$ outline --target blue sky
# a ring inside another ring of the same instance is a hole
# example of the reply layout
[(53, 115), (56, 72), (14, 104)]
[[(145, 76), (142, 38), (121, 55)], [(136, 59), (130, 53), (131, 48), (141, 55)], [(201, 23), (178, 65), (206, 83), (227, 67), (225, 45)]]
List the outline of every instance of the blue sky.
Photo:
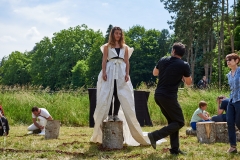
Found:
[[(101, 30), (104, 35), (109, 25), (118, 26), (126, 30), (135, 25), (139, 25), (143, 26), (147, 29), (152, 29), (154, 28), (160, 30), (169, 28), (167, 21), (171, 19), (167, 10), (165, 10), (163, 4), (158, 0), (123, 0), (119, 1), (113, 0), (0, 0), (0, 59), (5, 56), (7, 56), (13, 51), (21, 51), (19, 52), (30, 51), (34, 46), (38, 42), (45, 36), (52, 37), (54, 32), (58, 32), (63, 29), (67, 29), (70, 27), (74, 27), (78, 25), (85, 24), (90, 28), (97, 30)], [(231, 0), (233, 4), (233, 0)]]

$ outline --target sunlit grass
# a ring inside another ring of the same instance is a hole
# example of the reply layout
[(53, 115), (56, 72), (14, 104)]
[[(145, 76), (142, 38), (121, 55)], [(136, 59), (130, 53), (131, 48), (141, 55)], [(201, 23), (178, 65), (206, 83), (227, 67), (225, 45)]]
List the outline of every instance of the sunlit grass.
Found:
[[(180, 144), (181, 150), (187, 152), (187, 155), (183, 155), (175, 156), (170, 155), (168, 150), (170, 146), (169, 143), (169, 138), (167, 137), (167, 141), (158, 146), (155, 151), (151, 146), (140, 146), (138, 147), (124, 146), (124, 148), (120, 150), (110, 150), (106, 151), (100, 150), (100, 144), (90, 143), (89, 141), (92, 134), (93, 129), (88, 127), (71, 127), (61, 126), (60, 131), (59, 139), (45, 140), (44, 136), (32, 135), (26, 135), (27, 131), (27, 126), (13, 126), (10, 131), (10, 135), (6, 138), (4, 144), (4, 137), (0, 137), (0, 159), (10, 159), (8, 160), (17, 159), (51, 159), (55, 160), (60, 159), (91, 159), (95, 160), (100, 159), (134, 159), (139, 160), (164, 159), (177, 159), (186, 160), (190, 159), (199, 160), (211, 159), (215, 160), (220, 160), (231, 159), (235, 160), (239, 159), (239, 154), (227, 154), (226, 151), (230, 145), (225, 143), (205, 144), (201, 144), (197, 142), (197, 138), (192, 136), (186, 136), (185, 134), (186, 126), (180, 130)], [(163, 126), (156, 126), (152, 127), (142, 127), (143, 131), (152, 131), (160, 128)]]

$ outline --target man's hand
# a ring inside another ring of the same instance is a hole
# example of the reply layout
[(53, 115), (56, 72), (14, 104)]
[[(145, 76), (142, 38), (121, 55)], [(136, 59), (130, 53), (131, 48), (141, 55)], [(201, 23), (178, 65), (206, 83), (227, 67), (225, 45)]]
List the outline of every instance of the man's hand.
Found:
[(41, 130), (44, 129), (44, 126), (39, 126), (39, 127)]

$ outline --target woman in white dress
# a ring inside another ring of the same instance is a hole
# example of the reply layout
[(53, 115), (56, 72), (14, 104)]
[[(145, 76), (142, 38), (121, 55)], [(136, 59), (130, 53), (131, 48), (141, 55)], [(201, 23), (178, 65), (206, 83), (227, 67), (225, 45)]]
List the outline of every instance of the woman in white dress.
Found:
[[(102, 69), (98, 77), (97, 88), (97, 103), (96, 108), (94, 114), (94, 118), (95, 124), (93, 134), (90, 141), (97, 143), (102, 143), (102, 122), (108, 117), (107, 121), (116, 121), (123, 120), (123, 128), (124, 140), (126, 144), (136, 146), (140, 144), (145, 145), (149, 145), (149, 140), (147, 136), (143, 136), (143, 133), (136, 117), (133, 91), (133, 87), (129, 75), (129, 59), (133, 51), (133, 48), (129, 48), (124, 42), (124, 36), (121, 27), (113, 27), (110, 33), (108, 43), (101, 46), (101, 50), (103, 54), (102, 65)], [(120, 101), (118, 102), (114, 102), (114, 107), (112, 107), (112, 102), (114, 96), (115, 101)], [(118, 118), (118, 111), (121, 103), (120, 114)], [(112, 109), (114, 109), (114, 115), (112, 115)]]

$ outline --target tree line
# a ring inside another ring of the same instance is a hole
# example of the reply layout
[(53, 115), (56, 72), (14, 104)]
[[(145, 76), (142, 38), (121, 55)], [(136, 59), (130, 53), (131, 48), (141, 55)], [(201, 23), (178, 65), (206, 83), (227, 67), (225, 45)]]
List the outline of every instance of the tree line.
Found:
[[(170, 28), (174, 29), (175, 37), (176, 41), (181, 41), (187, 45), (187, 55), (186, 59), (190, 64), (193, 77), (200, 79), (199, 75), (200, 76), (205, 75), (210, 83), (217, 83), (219, 88), (226, 83), (226, 73), (229, 71), (224, 60), (225, 56), (230, 53), (236, 52), (240, 50), (240, 2), (235, 0), (233, 6), (229, 6), (229, 0), (194, 0), (190, 1), (186, 0), (160, 0), (165, 6), (165, 7), (169, 12), (175, 14), (169, 22)], [(202, 74), (198, 74), (200, 67), (198, 66), (202, 66), (203, 68)]]
[[(130, 75), (134, 88), (143, 82), (150, 86), (156, 84), (156, 78), (152, 74), (152, 70), (159, 59), (171, 53), (171, 47), (174, 42), (179, 41), (187, 45), (187, 54), (182, 58), (190, 63), (194, 84), (204, 75), (208, 78), (209, 82), (221, 86), (227, 82), (225, 74), (229, 71), (224, 60), (225, 55), (240, 50), (240, 4), (234, 0), (234, 4), (229, 11), (228, 0), (196, 0), (192, 1), (184, 0), (160, 0), (168, 11), (175, 14), (169, 22), (170, 29), (174, 29), (174, 34), (170, 34), (168, 30), (164, 29), (160, 31), (155, 29), (147, 29), (142, 26), (136, 25), (124, 31), (126, 43), (131, 47), (134, 47), (134, 52), (130, 59)], [(75, 89), (81, 87), (95, 87), (98, 75), (101, 69), (102, 54), (100, 50), (100, 46), (107, 42), (110, 31), (113, 26), (109, 24), (105, 37), (100, 30), (95, 31), (84, 24), (77, 26), (62, 30), (53, 34), (53, 38), (45, 37), (40, 41), (36, 43), (32, 50), (22, 53), (18, 51), (14, 51), (8, 56), (3, 58), (0, 63), (0, 84), (10, 86), (18, 85), (23, 86), (33, 85), (40, 86), (44, 88), (48, 87), (52, 90), (69, 89)]]

